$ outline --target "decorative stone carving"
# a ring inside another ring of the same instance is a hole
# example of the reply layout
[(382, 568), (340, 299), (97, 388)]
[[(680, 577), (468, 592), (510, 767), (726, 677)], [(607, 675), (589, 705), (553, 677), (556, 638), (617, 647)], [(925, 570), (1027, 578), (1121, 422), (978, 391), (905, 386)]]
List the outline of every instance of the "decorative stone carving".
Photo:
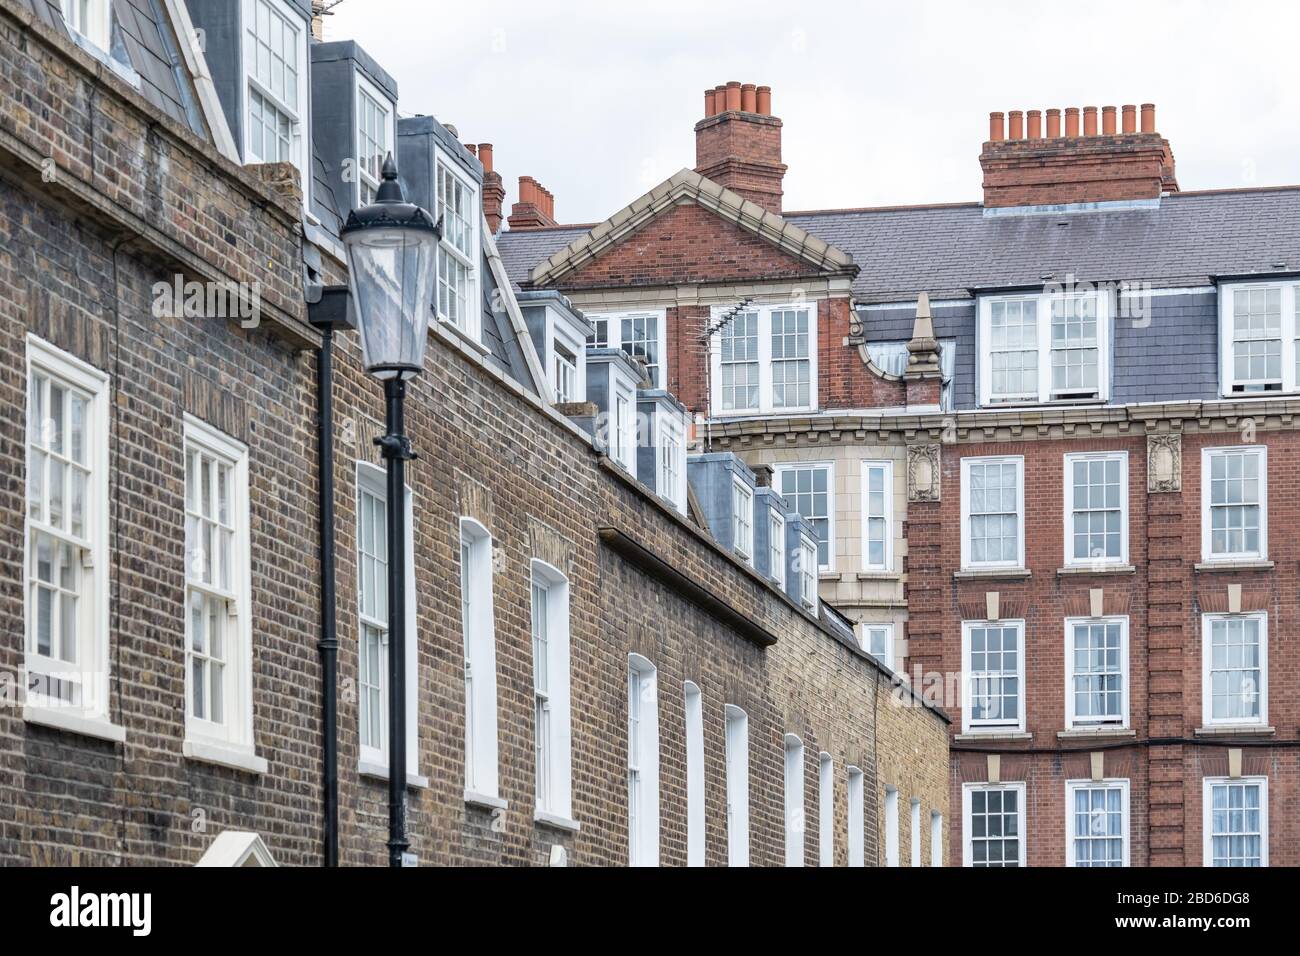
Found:
[(1177, 434), (1148, 435), (1148, 457), (1147, 468), (1149, 493), (1176, 492), (1181, 491), (1181, 435)]
[(907, 447), (907, 497), (909, 502), (939, 501), (941, 489), (940, 472), (941, 446), (937, 444), (918, 444)]

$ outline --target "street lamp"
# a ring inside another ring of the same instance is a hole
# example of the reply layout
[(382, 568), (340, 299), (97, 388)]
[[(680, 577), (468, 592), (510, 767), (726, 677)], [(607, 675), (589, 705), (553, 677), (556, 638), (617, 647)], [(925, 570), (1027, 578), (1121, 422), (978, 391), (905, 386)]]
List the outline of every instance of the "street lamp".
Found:
[(383, 383), (386, 406), (386, 435), (375, 439), (387, 464), (389, 755), (390, 831), (388, 843), (390, 866), (403, 866), (408, 846), (405, 830), (406, 755), (405, 736), (405, 463), (415, 457), (404, 428), (405, 382), (422, 372), (435, 280), (435, 252), (442, 232), (427, 211), (405, 200), (391, 153), (383, 163), (382, 180), (374, 203), (351, 212), (340, 234), (348, 256), (349, 285), (356, 313), (366, 371)]

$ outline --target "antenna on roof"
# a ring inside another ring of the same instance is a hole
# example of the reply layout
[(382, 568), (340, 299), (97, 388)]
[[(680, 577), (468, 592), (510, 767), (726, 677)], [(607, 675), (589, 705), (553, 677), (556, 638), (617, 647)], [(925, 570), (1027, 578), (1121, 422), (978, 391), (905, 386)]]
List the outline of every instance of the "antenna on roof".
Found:
[(705, 425), (704, 448), (706, 453), (711, 451), (712, 398), (711, 381), (712, 362), (711, 357), (713, 337), (728, 328), (738, 316), (748, 310), (753, 301), (752, 297), (745, 297), (736, 304), (719, 315), (716, 320), (707, 325), (697, 339), (693, 350), (694, 354), (703, 354), (707, 357), (704, 363), (705, 377)]

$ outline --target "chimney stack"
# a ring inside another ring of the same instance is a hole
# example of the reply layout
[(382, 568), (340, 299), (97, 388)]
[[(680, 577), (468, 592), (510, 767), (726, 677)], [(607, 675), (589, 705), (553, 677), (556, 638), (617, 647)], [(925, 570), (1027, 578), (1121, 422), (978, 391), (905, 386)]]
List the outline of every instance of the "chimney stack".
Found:
[(504, 214), (505, 191), (501, 175), (493, 169), (494, 156), (492, 143), (480, 143), (477, 147), (469, 146), (470, 150), (476, 153), (484, 169), (482, 192), (482, 205), (490, 233), (495, 236), (499, 230)]
[(705, 92), (705, 117), (696, 124), (696, 172), (777, 214), (782, 211), (782, 180), (787, 167), (781, 162), (781, 120), (771, 114), (771, 87), (732, 81)]
[(311, 7), (311, 37), (317, 41), (324, 41), (324, 17), (331, 14), (327, 9), (329, 5), (328, 0), (312, 0)]
[(520, 176), (518, 201), (513, 204), (508, 222), (511, 229), (524, 229), (555, 225), (553, 195), (531, 176)]
[(1027, 131), (1020, 111), (1011, 111), (1004, 132), (1004, 113), (991, 112), (989, 140), (984, 144), (980, 159), (984, 174), (984, 204), (986, 208), (1045, 206), (1153, 199), (1178, 190), (1171, 145), (1156, 132), (1155, 106), (1144, 103), (1139, 110), (1135, 105), (1095, 107), (1065, 107), (1063, 130), (1061, 109), (1046, 110), (1046, 136), (1040, 135), (1040, 111), (1030, 110)]

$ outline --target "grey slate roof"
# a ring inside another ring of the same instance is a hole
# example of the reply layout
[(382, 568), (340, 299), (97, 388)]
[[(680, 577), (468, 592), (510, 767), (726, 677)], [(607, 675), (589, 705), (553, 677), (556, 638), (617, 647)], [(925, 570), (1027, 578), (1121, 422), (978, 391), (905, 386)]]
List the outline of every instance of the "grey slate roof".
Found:
[[(1157, 208), (1042, 215), (985, 216), (980, 204), (792, 213), (785, 218), (853, 256), (861, 270), (852, 290), (861, 302), (911, 301), (919, 291), (928, 291), (933, 299), (964, 298), (970, 288), (1040, 284), (1045, 274), (1095, 281), (1146, 280), (1163, 287), (1206, 285), (1211, 276), (1276, 271), (1275, 263), (1286, 262), (1289, 269), (1300, 270), (1300, 186), (1177, 194), (1165, 197)], [(530, 269), (585, 233), (588, 226), (502, 232), (497, 243), (513, 284), (527, 279)]]

